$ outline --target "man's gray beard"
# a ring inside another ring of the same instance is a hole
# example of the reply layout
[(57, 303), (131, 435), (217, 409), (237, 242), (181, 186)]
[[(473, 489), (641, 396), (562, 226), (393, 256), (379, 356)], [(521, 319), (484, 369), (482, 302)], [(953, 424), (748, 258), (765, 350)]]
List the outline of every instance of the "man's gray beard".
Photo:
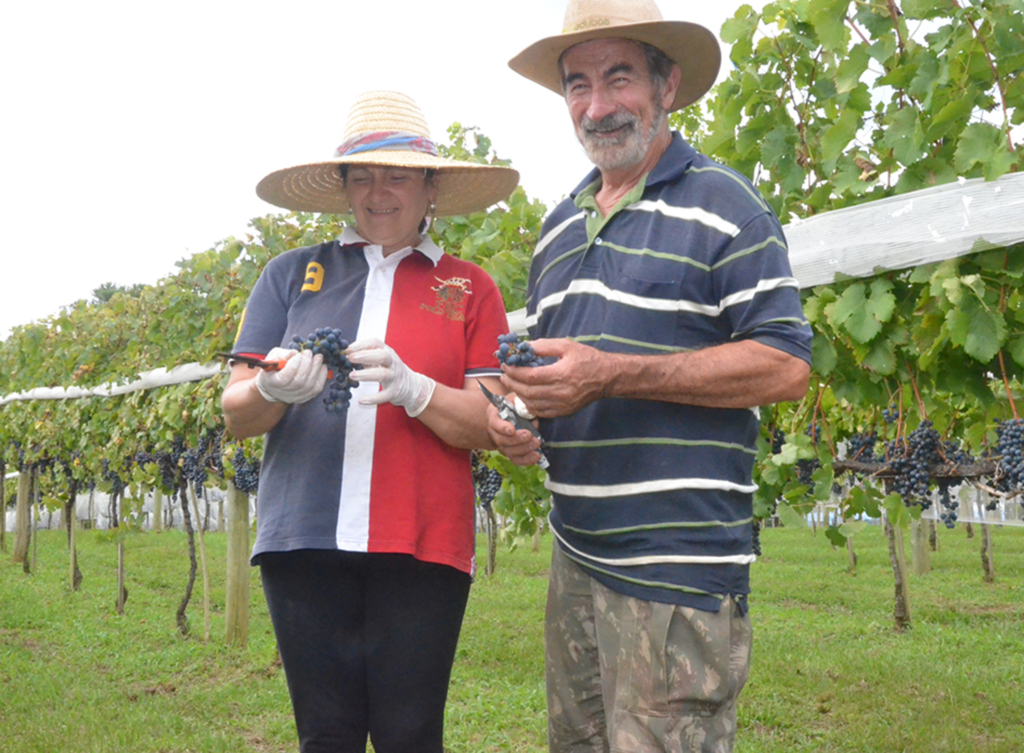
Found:
[[(620, 110), (595, 123), (584, 114), (581, 120), (577, 135), (589, 158), (600, 170), (613, 171), (628, 169), (639, 165), (644, 159), (655, 136), (660, 130), (666, 116), (665, 111), (657, 100), (654, 104), (655, 109), (650, 128), (646, 134), (641, 133), (641, 122), (639, 118), (628, 111)], [(614, 139), (600, 139), (593, 135), (593, 131), (605, 132), (614, 130), (624, 125), (629, 127)]]

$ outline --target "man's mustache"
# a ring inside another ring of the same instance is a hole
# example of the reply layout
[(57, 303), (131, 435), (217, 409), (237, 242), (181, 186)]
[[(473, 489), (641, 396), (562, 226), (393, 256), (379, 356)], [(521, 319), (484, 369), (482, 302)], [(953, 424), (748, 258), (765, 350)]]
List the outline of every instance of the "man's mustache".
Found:
[(625, 126), (635, 129), (638, 125), (638, 118), (627, 111), (625, 112), (617, 112), (607, 115), (599, 121), (594, 121), (585, 115), (581, 119), (580, 124), (584, 134), (588, 135), (611, 132), (616, 130)]

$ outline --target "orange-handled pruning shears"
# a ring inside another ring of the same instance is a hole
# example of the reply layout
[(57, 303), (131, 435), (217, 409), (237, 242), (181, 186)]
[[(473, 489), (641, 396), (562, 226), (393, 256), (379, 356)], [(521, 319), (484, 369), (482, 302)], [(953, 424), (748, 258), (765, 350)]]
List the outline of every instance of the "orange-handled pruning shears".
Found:
[(280, 371), (287, 363), (287, 359), (269, 361), (246, 355), (230, 353), (217, 353), (218, 357), (229, 359), (247, 364), (251, 368), (260, 368), (264, 370), (273, 372)]
[[(270, 361), (260, 359), (252, 356), (230, 353), (218, 353), (217, 356), (247, 364), (251, 368), (260, 368), (266, 371), (272, 372), (281, 371), (288, 362), (287, 359), (274, 360)], [(333, 370), (328, 370), (328, 378), (333, 380), (334, 374)]]

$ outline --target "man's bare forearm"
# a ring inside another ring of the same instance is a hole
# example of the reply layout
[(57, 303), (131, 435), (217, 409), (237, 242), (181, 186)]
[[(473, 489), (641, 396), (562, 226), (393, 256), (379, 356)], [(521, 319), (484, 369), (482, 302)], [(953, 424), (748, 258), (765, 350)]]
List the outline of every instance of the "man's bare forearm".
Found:
[(690, 352), (663, 356), (639, 356), (608, 354), (608, 379), (602, 396), (609, 397), (636, 398), (722, 408), (743, 408), (801, 399), (808, 388), (809, 366), (805, 361), (775, 348), (752, 341), (742, 341)]

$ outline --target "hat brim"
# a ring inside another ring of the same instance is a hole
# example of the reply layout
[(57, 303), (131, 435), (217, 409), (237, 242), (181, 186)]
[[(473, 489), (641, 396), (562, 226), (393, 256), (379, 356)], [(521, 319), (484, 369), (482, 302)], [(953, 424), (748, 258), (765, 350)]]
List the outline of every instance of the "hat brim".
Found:
[(558, 61), (562, 54), (571, 47), (593, 40), (621, 38), (647, 43), (662, 51), (680, 67), (682, 74), (680, 85), (670, 109), (674, 111), (694, 103), (706, 94), (714, 84), (721, 66), (721, 50), (717, 39), (711, 31), (701, 25), (682, 21), (650, 21), (646, 22), (599, 27), (545, 38), (529, 46), (509, 61), (509, 66), (519, 74), (561, 95), (563, 91)]
[(341, 214), (349, 214), (351, 210), (339, 169), (341, 164), (421, 168), (434, 170), (437, 189), (436, 209), (431, 213), (435, 216), (457, 216), (479, 211), (507, 198), (519, 183), (518, 171), (508, 167), (456, 161), (419, 152), (381, 150), (361, 153), (326, 161), (301, 165), (276, 171), (263, 178), (257, 186), (256, 193), (264, 201), (289, 210)]

